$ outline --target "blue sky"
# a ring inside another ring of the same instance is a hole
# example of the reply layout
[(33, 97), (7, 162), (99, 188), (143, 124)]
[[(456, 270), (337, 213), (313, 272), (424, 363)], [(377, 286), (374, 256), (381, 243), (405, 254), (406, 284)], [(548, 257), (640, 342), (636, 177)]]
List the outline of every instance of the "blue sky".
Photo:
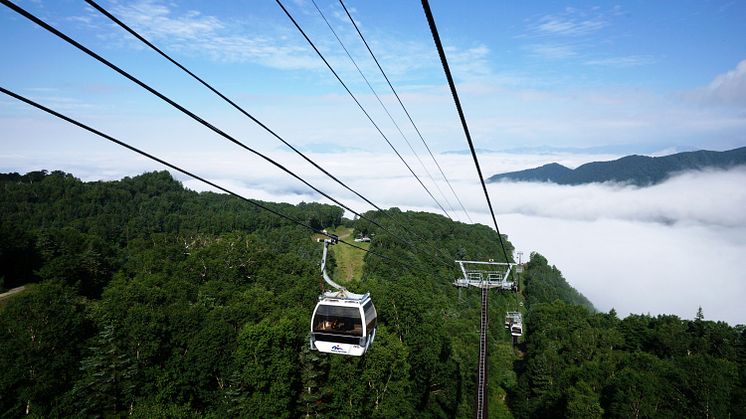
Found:
[[(502, 150), (524, 147), (620, 147), (631, 152), (651, 153), (663, 149), (725, 149), (743, 145), (746, 119), (746, 64), (738, 65), (746, 59), (746, 2), (646, 2), (602, 3), (524, 2), (520, 3), (436, 1), (432, 4), (478, 145), (483, 149)], [(381, 139), (273, 1), (231, 2), (102, 1), (104, 6), (261, 118), (282, 129), (293, 143), (325, 151), (380, 148)], [(4, 58), (0, 68), (2, 85), (82, 118), (95, 118), (102, 128), (114, 129), (120, 136), (147, 136), (165, 148), (180, 140), (147, 133), (154, 124), (184, 136), (193, 131), (191, 123), (180, 121), (177, 113), (121, 77), (4, 7), (0, 12), (0, 52)], [(364, 2), (351, 0), (347, 3), (436, 152), (465, 148), (419, 1)], [(81, 1), (26, 1), (18, 3), (98, 52), (200, 113), (230, 127), (244, 123), (238, 115), (171, 65), (147, 49)], [(391, 125), (309, 1), (286, 1), (288, 7), (384, 128), (395, 138)], [(336, 1), (317, 1), (410, 137), (415, 137)], [(50, 119), (4, 98), (0, 102), (0, 121), (13, 138), (4, 138), (10, 149), (33, 138), (44, 144), (50, 142), (49, 132), (16, 120), (20, 117), (48, 124)], [(252, 130), (256, 143), (272, 147), (272, 139)]]

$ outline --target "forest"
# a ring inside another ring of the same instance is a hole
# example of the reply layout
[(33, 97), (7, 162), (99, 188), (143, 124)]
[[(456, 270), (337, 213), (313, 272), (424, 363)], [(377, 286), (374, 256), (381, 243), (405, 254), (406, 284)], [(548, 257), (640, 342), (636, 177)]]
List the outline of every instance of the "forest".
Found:
[[(502, 260), (497, 233), (487, 226), (462, 224), (434, 214), (391, 209), (364, 213), (367, 219), (346, 219), (343, 210), (333, 205), (261, 203), (318, 229), (344, 226), (371, 237), (370, 249), (390, 260), (366, 253), (361, 277), (344, 284), (355, 292), (370, 292), (379, 314), (376, 341), (364, 357), (330, 356), (309, 350), (309, 320), (321, 288), (320, 261), (322, 249), (312, 232), (228, 195), (187, 190), (167, 172), (153, 172), (116, 181), (83, 182), (67, 172), (38, 172), (0, 174), (0, 292), (24, 285), (24, 290), (0, 302), (0, 417), (213, 417), (401, 417), (466, 418), (474, 415), (480, 305), (479, 292), (450, 285), (459, 274), (453, 259)], [(692, 321), (668, 315), (633, 315), (620, 319), (615, 312), (599, 313), (541, 254), (534, 252), (518, 278), (521, 293), (490, 294), (489, 355), (489, 416), (497, 418), (562, 417), (746, 417), (746, 328), (706, 320), (700, 310)], [(515, 347), (501, 321), (507, 310), (523, 310), (527, 332)]]

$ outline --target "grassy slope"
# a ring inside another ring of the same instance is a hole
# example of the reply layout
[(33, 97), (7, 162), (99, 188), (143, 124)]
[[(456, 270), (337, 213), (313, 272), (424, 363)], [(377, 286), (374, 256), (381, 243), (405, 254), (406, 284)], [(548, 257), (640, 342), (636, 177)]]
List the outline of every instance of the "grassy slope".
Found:
[[(333, 279), (342, 283), (360, 279), (362, 275), (364, 262), (363, 261), (365, 253), (357, 249), (341, 244), (332, 247), (337, 265), (336, 269), (333, 275)], [(338, 235), (340, 239), (350, 242), (354, 241), (353, 233), (353, 229), (340, 226), (335, 229), (329, 231), (333, 234)], [(365, 249), (369, 248), (370, 243), (354, 243)]]
[(16, 288), (15, 288), (3, 293), (0, 293), (0, 307), (6, 304), (10, 300), (12, 296), (20, 294), (25, 288), (25, 286), (21, 286)]

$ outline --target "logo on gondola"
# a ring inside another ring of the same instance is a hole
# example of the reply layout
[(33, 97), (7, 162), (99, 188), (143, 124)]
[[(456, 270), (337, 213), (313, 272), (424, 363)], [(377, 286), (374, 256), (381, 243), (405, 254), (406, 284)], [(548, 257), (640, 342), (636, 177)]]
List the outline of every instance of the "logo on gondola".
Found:
[(331, 350), (334, 352), (341, 352), (345, 353), (348, 351), (346, 351), (341, 347), (339, 345), (335, 345), (331, 347)]

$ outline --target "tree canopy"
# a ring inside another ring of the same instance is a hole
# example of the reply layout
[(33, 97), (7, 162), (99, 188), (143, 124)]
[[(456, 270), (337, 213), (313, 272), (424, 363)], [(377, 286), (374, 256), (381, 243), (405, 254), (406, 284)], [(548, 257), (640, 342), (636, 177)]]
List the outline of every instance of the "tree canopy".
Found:
[[(401, 263), (366, 254), (362, 277), (344, 284), (355, 292), (370, 292), (378, 311), (379, 325), (375, 342), (363, 358), (331, 356), (309, 350), (309, 320), (320, 290), (320, 246), (309, 231), (224, 194), (189, 192), (167, 172), (155, 172), (111, 182), (82, 182), (68, 173), (42, 171), (0, 176), (0, 287), (26, 286), (25, 290), (1, 302), (0, 312), (0, 417), (38, 416), (109, 417), (473, 417), (481, 299), (478, 292), (453, 288), (451, 283), (459, 274), (453, 259), (504, 261), (495, 232), (487, 226), (462, 224), (434, 214), (390, 209), (365, 213), (385, 230), (364, 219), (346, 220), (340, 207), (320, 204), (264, 204), (320, 229), (344, 225), (372, 238), (371, 250)], [(739, 417), (746, 409), (746, 329), (708, 320), (701, 311), (692, 321), (670, 316), (633, 315), (621, 320), (613, 313), (598, 313), (541, 254), (533, 253), (524, 273), (517, 276), (522, 293), (492, 293), (489, 305), (489, 412), (491, 417), (726, 417)], [(515, 347), (501, 320), (506, 311), (523, 311), (527, 335)], [(336, 266), (332, 253), (328, 267)]]

